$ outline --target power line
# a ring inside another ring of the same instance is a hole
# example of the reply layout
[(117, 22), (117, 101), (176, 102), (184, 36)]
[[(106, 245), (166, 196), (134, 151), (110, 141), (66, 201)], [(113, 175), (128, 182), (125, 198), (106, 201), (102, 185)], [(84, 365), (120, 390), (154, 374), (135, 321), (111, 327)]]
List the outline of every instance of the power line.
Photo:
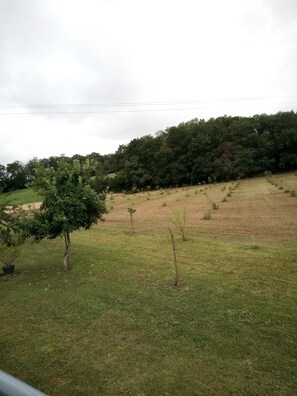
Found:
[(88, 107), (101, 107), (124, 106), (141, 106), (145, 105), (156, 106), (162, 105), (181, 104), (205, 103), (220, 102), (255, 101), (280, 99), (295, 97), (297, 98), (297, 95), (276, 95), (274, 96), (248, 97), (233, 97), (214, 98), (196, 99), (188, 100), (166, 101), (155, 101), (133, 102), (122, 102), (100, 103), (70, 103), (48, 104), (10, 104), (0, 105), (0, 108), (30, 107), (35, 107), (39, 108), (48, 107), (67, 107), (71, 106), (79, 107), (77, 106)]
[[(250, 97), (226, 98), (221, 98), (173, 101), (131, 102), (96, 103), (78, 103), (44, 104), (8, 104), (0, 106), (0, 115), (8, 115), (53, 114), (89, 114), (112, 113), (154, 112), (167, 111), (178, 111), (199, 110), (207, 108), (207, 105), (216, 104), (220, 104), (221, 106), (232, 107), (263, 105), (297, 105), (297, 95), (290, 95), (282, 96)], [(203, 107), (189, 107), (165, 108), (162, 106), (192, 106), (196, 104)], [(293, 99), (294, 102), (276, 102), (273, 100), (280, 100), (282, 99)], [(25, 111), (16, 111), (21, 109)]]

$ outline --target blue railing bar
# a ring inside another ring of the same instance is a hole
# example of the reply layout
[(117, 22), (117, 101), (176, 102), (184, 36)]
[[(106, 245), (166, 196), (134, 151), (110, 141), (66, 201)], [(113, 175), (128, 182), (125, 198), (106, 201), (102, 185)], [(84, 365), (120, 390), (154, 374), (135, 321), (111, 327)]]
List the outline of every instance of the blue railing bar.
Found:
[(27, 384), (4, 372), (0, 370), (0, 396), (45, 396), (47, 395), (39, 391)]

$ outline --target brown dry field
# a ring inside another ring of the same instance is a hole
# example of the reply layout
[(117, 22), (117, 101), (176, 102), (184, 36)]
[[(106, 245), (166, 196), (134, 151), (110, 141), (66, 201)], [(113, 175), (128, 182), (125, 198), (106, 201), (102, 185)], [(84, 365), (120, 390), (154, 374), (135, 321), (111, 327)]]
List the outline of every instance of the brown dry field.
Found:
[[(180, 188), (155, 191), (135, 194), (136, 195), (113, 194), (113, 200), (109, 194), (106, 201), (110, 213), (106, 216), (105, 227), (120, 227), (129, 231), (129, 214), (127, 210), (130, 205), (137, 210), (134, 215), (134, 227), (136, 232), (159, 232), (166, 231), (172, 224), (171, 220), (175, 211), (182, 211), (186, 207), (188, 233), (202, 234), (217, 237), (243, 239), (251, 243), (279, 243), (294, 247), (297, 241), (297, 197), (291, 197), (289, 193), (284, 193), (285, 190), (297, 190), (297, 176), (293, 172), (272, 177), (277, 183), (283, 186), (282, 190), (268, 182), (265, 177), (242, 180), (231, 197), (227, 197), (227, 202), (220, 202), (226, 195), (231, 182), (194, 186), (187, 188)], [(211, 208), (209, 199), (219, 205), (219, 210), (211, 210), (213, 220), (203, 220), (204, 213)], [(225, 185), (225, 191), (221, 191)]]

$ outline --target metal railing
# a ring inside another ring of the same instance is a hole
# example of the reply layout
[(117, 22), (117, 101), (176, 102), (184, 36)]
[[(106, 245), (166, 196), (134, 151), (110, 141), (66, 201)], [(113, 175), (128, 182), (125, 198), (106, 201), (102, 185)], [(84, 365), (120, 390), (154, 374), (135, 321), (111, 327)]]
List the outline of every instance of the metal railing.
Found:
[(27, 384), (4, 372), (0, 370), (0, 396), (45, 396), (47, 395), (39, 391)]

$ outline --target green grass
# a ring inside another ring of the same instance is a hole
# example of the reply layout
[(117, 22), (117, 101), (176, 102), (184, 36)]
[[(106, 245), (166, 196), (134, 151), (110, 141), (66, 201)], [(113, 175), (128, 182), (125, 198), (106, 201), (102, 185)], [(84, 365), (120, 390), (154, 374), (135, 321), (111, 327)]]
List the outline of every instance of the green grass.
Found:
[(256, 251), (247, 243), (234, 239), (230, 242), (192, 232), (187, 242), (177, 244), (177, 256), (183, 288), (173, 288), (174, 275), (170, 239), (165, 229), (161, 234), (137, 233), (131, 237), (121, 229), (102, 224), (90, 230), (77, 232), (73, 235), (72, 268), (66, 275), (62, 271), (63, 243), (60, 239), (25, 245), (22, 260), (16, 267), (19, 273), (9, 280), (0, 279), (1, 305), (1, 319), (0, 360), (2, 369), (51, 395), (228, 395), (232, 394), (279, 395), (292, 395), (297, 393), (296, 336), (297, 302), (296, 271), (297, 250), (293, 247), (261, 245)]
[(0, 193), (0, 203), (5, 203), (7, 202), (11, 204), (19, 205), (37, 202), (40, 202), (42, 199), (42, 197), (31, 189), (22, 189), (24, 190), (19, 190), (7, 193)]

